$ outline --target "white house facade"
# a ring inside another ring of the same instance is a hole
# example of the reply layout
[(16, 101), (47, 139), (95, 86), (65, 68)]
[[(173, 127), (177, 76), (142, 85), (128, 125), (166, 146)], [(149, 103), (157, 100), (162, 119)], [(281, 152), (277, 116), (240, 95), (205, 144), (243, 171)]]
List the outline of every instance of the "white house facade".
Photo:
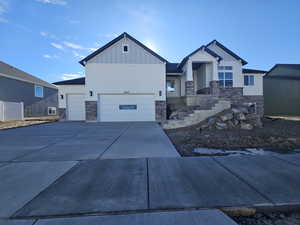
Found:
[(242, 68), (247, 62), (236, 55), (217, 41), (213, 41), (207, 45), (201, 47), (187, 56), (179, 63), (170, 63), (125, 32), (118, 37), (79, 62), (85, 67), (85, 77), (81, 78), (53, 83), (59, 87), (59, 112), (62, 120), (111, 121), (163, 121), (167, 119), (167, 107), (174, 110), (183, 105), (187, 106), (208, 107), (212, 99), (228, 99), (233, 104), (249, 102), (256, 104), (258, 114), (263, 115), (263, 102), (262, 77), (266, 72)]

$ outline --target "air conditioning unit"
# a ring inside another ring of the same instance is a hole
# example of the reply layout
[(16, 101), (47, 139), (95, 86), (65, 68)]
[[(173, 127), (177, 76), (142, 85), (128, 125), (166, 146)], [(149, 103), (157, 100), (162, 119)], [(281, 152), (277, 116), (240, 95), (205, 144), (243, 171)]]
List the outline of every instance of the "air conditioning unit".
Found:
[(57, 115), (57, 108), (55, 107), (48, 107), (48, 115), (54, 116), (52, 115)]

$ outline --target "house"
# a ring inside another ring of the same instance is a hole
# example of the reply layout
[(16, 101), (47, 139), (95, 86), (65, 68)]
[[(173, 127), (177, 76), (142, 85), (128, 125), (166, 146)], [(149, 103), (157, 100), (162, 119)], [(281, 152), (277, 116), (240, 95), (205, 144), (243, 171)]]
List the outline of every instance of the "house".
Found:
[(265, 109), (265, 115), (281, 115), (300, 116), (300, 64), (276, 64), (264, 77), (264, 87)]
[(23, 71), (5, 63), (0, 60), (0, 101), (9, 102), (23, 102), (24, 108), (24, 117), (35, 117), (52, 115), (56, 114), (56, 109), (58, 105), (58, 90), (56, 86), (31, 75)]
[(59, 111), (62, 120), (111, 121), (165, 121), (167, 116), (167, 107), (173, 110), (183, 106), (211, 108), (221, 99), (230, 101), (230, 104), (241, 104), (248, 103), (255, 104), (258, 115), (263, 115), (263, 90), (262, 77), (266, 71), (246, 69), (242, 67), (248, 63), (216, 40), (197, 49), (177, 63), (170, 63), (165, 59), (128, 34), (124, 33), (80, 61), (81, 65), (85, 67), (86, 77), (53, 83), (59, 87)]

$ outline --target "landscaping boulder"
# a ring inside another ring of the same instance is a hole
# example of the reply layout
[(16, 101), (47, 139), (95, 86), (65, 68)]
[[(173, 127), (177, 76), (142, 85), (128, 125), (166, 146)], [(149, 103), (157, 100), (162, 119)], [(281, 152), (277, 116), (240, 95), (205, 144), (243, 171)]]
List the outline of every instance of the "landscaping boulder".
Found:
[(216, 124), (216, 128), (220, 130), (223, 130), (228, 128), (228, 125), (226, 123), (218, 122)]
[(240, 126), (241, 129), (246, 130), (252, 130), (254, 128), (252, 124), (251, 126), (251, 124), (242, 122)]
[(242, 121), (246, 120), (246, 117), (244, 113), (239, 113), (236, 115), (236, 119)]
[(223, 122), (233, 119), (233, 114), (234, 113), (230, 112), (225, 114), (221, 116), (220, 117), (220, 118)]

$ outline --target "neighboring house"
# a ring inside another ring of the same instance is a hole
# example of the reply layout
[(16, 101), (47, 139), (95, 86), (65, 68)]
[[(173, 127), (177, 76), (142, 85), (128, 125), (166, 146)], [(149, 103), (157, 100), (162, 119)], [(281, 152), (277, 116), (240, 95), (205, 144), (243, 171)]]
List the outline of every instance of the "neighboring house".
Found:
[(5, 63), (0, 61), (0, 101), (13, 102), (23, 102), (24, 106), (24, 116), (27, 117), (46, 116), (56, 114), (56, 109), (58, 105), (58, 91), (56, 86), (46, 82), (40, 79), (18, 69)]
[(265, 109), (265, 115), (281, 115), (300, 116), (300, 64), (276, 64), (264, 77), (264, 87)]
[(263, 116), (263, 90), (262, 77), (266, 71), (246, 69), (241, 67), (248, 63), (235, 54), (217, 41), (213, 41), (207, 45), (199, 48), (187, 56), (179, 63), (170, 63), (125, 32), (119, 36), (79, 62), (85, 67), (86, 77), (53, 83), (59, 87), (59, 108), (61, 119), (72, 120), (103, 121), (162, 121), (166, 120), (167, 103), (172, 110), (182, 106), (200, 106), (211, 107), (211, 99), (227, 99), (233, 104), (251, 103), (256, 105), (257, 113)]

